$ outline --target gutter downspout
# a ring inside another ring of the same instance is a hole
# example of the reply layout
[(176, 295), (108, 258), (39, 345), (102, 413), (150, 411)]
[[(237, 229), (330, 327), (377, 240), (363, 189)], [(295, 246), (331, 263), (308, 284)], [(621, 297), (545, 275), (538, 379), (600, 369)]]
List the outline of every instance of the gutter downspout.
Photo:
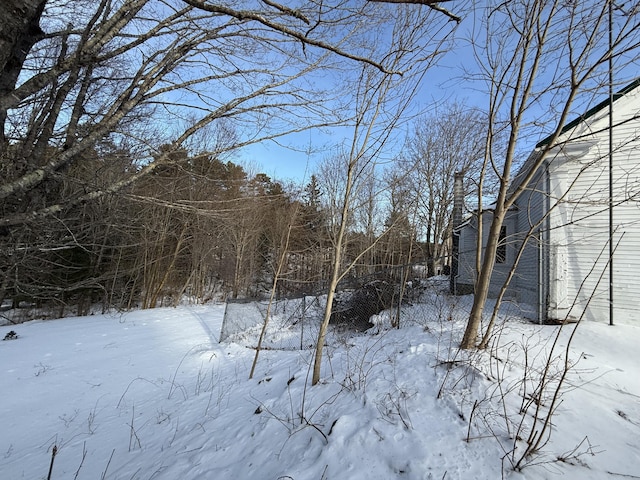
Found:
[(549, 266), (550, 258), (550, 196), (551, 192), (549, 168), (549, 160), (545, 159), (543, 163), (544, 181), (544, 187), (542, 213), (545, 217), (542, 230), (539, 233), (539, 273), (538, 278), (539, 282), (538, 295), (538, 319), (540, 324), (544, 323), (548, 320), (550, 277), (550, 270)]
[(543, 247), (543, 232), (539, 231), (537, 236), (538, 246), (537, 250), (538, 262), (538, 286), (537, 291), (538, 295), (537, 316), (538, 322), (541, 326), (543, 323), (543, 313), (544, 309), (543, 304), (544, 299), (543, 286), (543, 277), (544, 269), (543, 265), (544, 257), (542, 249)]
[(608, 260), (609, 266), (609, 325), (614, 325), (614, 247), (613, 242), (614, 238), (613, 178), (613, 105), (614, 98), (613, 91), (613, 36), (612, 32), (613, 26), (613, 1), (609, 0), (608, 10), (609, 22), (609, 57), (608, 61), (609, 65), (609, 144), (609, 203), (608, 207), (609, 213), (609, 256)]

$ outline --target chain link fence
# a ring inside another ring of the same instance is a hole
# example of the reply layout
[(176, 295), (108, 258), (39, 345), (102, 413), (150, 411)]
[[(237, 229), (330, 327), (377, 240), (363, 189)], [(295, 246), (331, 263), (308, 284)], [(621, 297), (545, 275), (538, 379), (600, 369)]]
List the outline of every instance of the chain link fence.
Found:
[[(405, 284), (405, 267), (356, 278), (351, 278), (338, 285), (333, 305), (330, 323), (341, 329), (359, 331), (363, 331), (373, 326), (370, 322), (373, 316), (385, 311), (398, 322), (401, 305), (416, 301), (425, 288), (423, 280), (414, 275)], [(261, 349), (300, 350), (314, 348), (326, 304), (326, 292), (311, 294), (273, 300)], [(257, 347), (258, 340), (266, 318), (270, 301), (263, 299), (244, 299), (227, 301), (220, 339), (222, 341), (242, 343), (252, 348)]]
[[(276, 300), (272, 303), (264, 338), (262, 344), (262, 349), (294, 350), (312, 348), (315, 344), (324, 308), (323, 296), (316, 295), (282, 299)], [(220, 338), (221, 342), (229, 341), (245, 343), (255, 347), (266, 318), (269, 304), (269, 300), (257, 299), (231, 300), (227, 302)]]

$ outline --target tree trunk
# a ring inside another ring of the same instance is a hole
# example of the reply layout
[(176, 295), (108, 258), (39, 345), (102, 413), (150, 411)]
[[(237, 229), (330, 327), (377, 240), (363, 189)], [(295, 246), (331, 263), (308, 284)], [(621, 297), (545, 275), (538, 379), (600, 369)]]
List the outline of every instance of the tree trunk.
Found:
[[(487, 298), (496, 257), (497, 246), (499, 241), (500, 231), (507, 211), (502, 207), (505, 201), (498, 201), (494, 216), (489, 232), (481, 268), (478, 274), (474, 295), (474, 301), (469, 318), (461, 344), (461, 348), (466, 349), (475, 348), (477, 338), (481, 323), (483, 313)], [(483, 224), (481, 216), (479, 219), (479, 225)], [(481, 245), (482, 239), (481, 237), (477, 240)]]
[[(40, 19), (43, 12), (46, 0), (2, 0), (0, 7), (0, 98), (6, 97), (14, 89), (26, 58), (33, 45), (43, 38), (44, 34), (39, 25)], [(0, 112), (0, 154), (4, 152), (6, 141), (4, 127), (7, 116), (7, 110), (1, 107)]]
[(350, 161), (348, 170), (345, 190), (341, 214), (341, 221), (333, 249), (334, 253), (330, 284), (328, 289), (327, 298), (323, 320), (320, 327), (315, 352), (314, 366), (312, 378), (312, 385), (316, 385), (319, 382), (323, 351), (328, 326), (332, 311), (333, 301), (340, 276), (340, 268), (342, 257), (343, 244), (350, 207), (351, 188), (352, 188), (355, 165), (353, 161)]

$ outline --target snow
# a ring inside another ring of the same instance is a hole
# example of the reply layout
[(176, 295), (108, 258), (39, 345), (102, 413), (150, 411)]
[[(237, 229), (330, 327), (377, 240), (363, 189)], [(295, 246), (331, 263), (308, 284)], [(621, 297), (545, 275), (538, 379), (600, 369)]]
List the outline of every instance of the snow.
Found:
[[(186, 306), (45, 321), (0, 327), (0, 338), (13, 329), (20, 335), (16, 340), (0, 341), (0, 479), (47, 479), (54, 444), (57, 449), (51, 479), (290, 479), (301, 480), (336, 479), (546, 479), (563, 477), (579, 479), (640, 478), (640, 377), (638, 373), (640, 330), (637, 326), (580, 323), (569, 350), (571, 366), (554, 413), (550, 440), (516, 472), (509, 460), (517, 457), (524, 444), (513, 439), (527, 436), (533, 410), (523, 416), (518, 410), (534, 389), (544, 358), (551, 358), (550, 387), (556, 384), (564, 358), (564, 349), (574, 326), (562, 327), (555, 348), (552, 343), (560, 327), (533, 325), (506, 308), (494, 338), (500, 345), (478, 353), (457, 351), (470, 298), (452, 298), (430, 290), (421, 303), (404, 309), (401, 329), (391, 329), (385, 313), (374, 318), (377, 326), (362, 334), (331, 332), (327, 344), (321, 383), (310, 387), (313, 352), (310, 348), (262, 350), (253, 379), (248, 379), (260, 327), (232, 337), (233, 342), (218, 343), (225, 305)], [(266, 345), (278, 345), (273, 339), (296, 337), (293, 325), (285, 326), (275, 315), (267, 332)], [(549, 387), (541, 396), (543, 414), (550, 407), (554, 389)], [(515, 442), (518, 446), (515, 455), (509, 454)]]

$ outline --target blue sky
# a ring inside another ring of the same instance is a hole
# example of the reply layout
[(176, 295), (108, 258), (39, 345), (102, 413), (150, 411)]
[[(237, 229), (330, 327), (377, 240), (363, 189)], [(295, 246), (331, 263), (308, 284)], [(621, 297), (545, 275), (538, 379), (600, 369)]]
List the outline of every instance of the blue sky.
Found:
[[(307, 182), (324, 158), (331, 155), (334, 150), (343, 143), (350, 141), (351, 129), (342, 127), (329, 130), (312, 130), (283, 137), (276, 143), (272, 141), (249, 146), (237, 153), (234, 161), (254, 163), (261, 167), (261, 171), (274, 178), (281, 180), (291, 180), (303, 184)], [(413, 101), (412, 114), (421, 113), (426, 114), (438, 104), (457, 101), (475, 107), (482, 107), (486, 102), (485, 96), (481, 93), (464, 87), (464, 82), (460, 77), (461, 71), (456, 63), (472, 61), (469, 51), (460, 48), (447, 54), (438, 65), (429, 70), (420, 85), (420, 89)], [(390, 155), (400, 150), (406, 134), (413, 124), (411, 120), (397, 128), (396, 138), (388, 153)]]
[[(481, 90), (485, 87), (481, 81), (472, 82), (468, 78), (468, 72), (479, 69), (468, 39), (478, 34), (472, 34), (473, 29), (482, 33), (471, 12), (463, 21), (456, 31), (457, 40), (454, 45), (424, 77), (413, 103), (410, 114), (427, 113), (440, 103), (456, 102), (479, 108), (487, 108), (489, 95)], [(331, 155), (334, 148), (347, 141), (350, 134), (348, 129), (334, 129), (331, 134), (312, 130), (279, 139), (280, 146), (273, 142), (253, 145), (238, 152), (235, 161), (247, 161), (259, 166), (262, 171), (274, 178), (281, 180), (291, 179), (302, 184), (306, 182), (324, 158)], [(546, 136), (555, 126), (554, 120), (557, 116), (557, 108), (562, 105), (564, 93), (560, 90), (546, 96), (531, 106), (529, 116), (536, 121), (532, 136), (523, 138), (520, 148), (525, 152), (530, 151), (538, 140)], [(568, 121), (605, 98), (608, 89), (600, 87), (577, 100)], [(623, 68), (616, 68), (617, 89), (640, 75), (640, 66), (637, 59)], [(411, 127), (414, 120), (410, 120), (396, 128), (393, 143), (385, 154), (389, 157), (401, 150), (404, 137)], [(542, 68), (540, 84), (544, 89), (547, 74), (556, 75), (557, 71), (547, 72)], [(486, 6), (483, 1), (476, 4), (478, 13)], [(605, 64), (598, 69), (603, 78), (606, 71)], [(467, 79), (463, 78), (463, 69), (467, 69)], [(448, 7), (455, 12), (453, 1)]]

